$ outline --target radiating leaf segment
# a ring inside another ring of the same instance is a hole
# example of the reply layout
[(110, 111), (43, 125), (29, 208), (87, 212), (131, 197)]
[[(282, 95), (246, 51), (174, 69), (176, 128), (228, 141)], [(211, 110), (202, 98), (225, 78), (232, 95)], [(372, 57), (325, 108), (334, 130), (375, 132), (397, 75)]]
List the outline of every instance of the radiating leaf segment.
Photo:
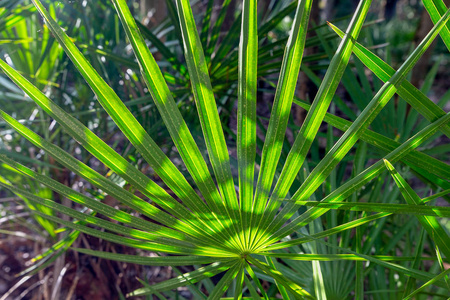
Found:
[[(326, 243), (331, 248), (336, 247), (348, 254), (294, 254), (276, 251), (324, 238), (396, 214), (414, 214), (446, 258), (450, 257), (450, 240), (436, 218), (450, 216), (450, 211), (445, 207), (425, 206), (420, 198), (396, 171), (391, 163), (403, 161), (416, 167), (430, 169), (436, 165), (436, 175), (446, 179), (450, 177), (446, 165), (414, 149), (439, 130), (449, 135), (450, 114), (438, 108), (404, 78), (439, 33), (447, 44), (450, 10), (434, 9), (427, 0), (435, 26), (399, 69), (395, 71), (356, 41), (370, 6), (371, 0), (361, 1), (345, 33), (330, 25), (343, 38), (311, 106), (293, 99), (304, 50), (312, 0), (299, 0), (285, 50), (267, 133), (262, 150), (260, 168), (255, 168), (257, 138), (256, 123), (258, 57), (257, 6), (256, 0), (243, 0), (237, 70), (238, 122), (237, 129), (238, 193), (233, 178), (228, 150), (208, 71), (219, 72), (214, 65), (209, 66), (218, 36), (220, 25), (215, 27), (208, 43), (206, 30), (199, 36), (188, 0), (175, 0), (187, 69), (213, 174), (208, 171), (208, 166), (177, 105), (162, 73), (147, 46), (125, 0), (112, 0), (137, 59), (145, 82), (183, 162), (196, 186), (190, 183), (158, 146), (113, 90), (102, 78), (38, 0), (32, 1), (58, 42), (94, 92), (104, 109), (140, 154), (176, 196), (172, 196), (121, 156), (74, 117), (67, 113), (4, 61), (0, 59), (0, 68), (70, 135), (89, 152), (148, 198), (142, 199), (117, 185), (58, 147), (48, 142), (0, 109), (0, 118), (35, 145), (45, 151), (64, 166), (130, 208), (158, 223), (150, 222), (81, 194), (44, 175), (39, 174), (5, 156), (0, 156), (0, 160), (22, 175), (33, 179), (72, 201), (89, 208), (107, 218), (101, 218), (72, 209), (1, 180), (0, 185), (27, 200), (50, 208), (80, 221), (70, 222), (56, 216), (36, 211), (38, 215), (72, 229), (113, 242), (150, 251), (178, 255), (165, 257), (143, 257), (80, 249), (76, 251), (109, 259), (146, 265), (182, 265), (209, 264), (176, 278), (134, 291), (131, 296), (159, 293), (197, 282), (223, 272), (223, 276), (208, 296), (212, 299), (219, 299), (235, 281), (236, 299), (241, 299), (245, 282), (251, 295), (258, 294), (251, 281), (256, 284), (264, 298), (268, 298), (260, 283), (255, 270), (273, 279), (284, 298), (309, 299), (326, 298), (320, 264), (314, 264), (315, 283), (323, 289), (314, 291), (293, 281), (280, 270), (281, 266), (272, 258), (296, 260), (342, 260), (367, 261), (440, 286), (445, 272), (435, 277), (390, 262), (416, 259), (409, 257), (396, 257), (385, 255), (368, 255)], [(326, 113), (353, 51), (379, 77), (386, 82), (353, 123)], [(396, 92), (433, 123), (401, 144), (366, 129)], [(307, 201), (360, 139), (372, 142), (387, 153), (384, 158), (361, 172), (319, 201)], [(345, 132), (307, 177), (291, 198), (283, 202), (304, 162), (323, 120)], [(344, 202), (347, 198), (388, 168), (408, 204), (388, 204)], [(331, 209), (374, 212), (312, 235), (281, 241)], [(272, 191), (273, 185), (293, 100), (309, 111)], [(303, 214), (293, 217), (300, 206), (313, 206)], [(184, 77), (186, 68), (175, 67)], [(224, 12), (219, 15), (218, 23), (223, 22)], [(260, 26), (263, 35), (267, 33), (266, 27)], [(255, 185), (255, 169), (259, 171)]]

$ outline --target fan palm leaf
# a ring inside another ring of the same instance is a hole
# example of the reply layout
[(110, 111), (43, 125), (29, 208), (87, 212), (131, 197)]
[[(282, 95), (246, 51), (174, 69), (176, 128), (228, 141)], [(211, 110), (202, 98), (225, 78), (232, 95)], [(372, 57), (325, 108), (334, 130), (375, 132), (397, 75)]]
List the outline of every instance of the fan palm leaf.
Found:
[[(254, 283), (264, 298), (268, 298), (258, 278), (271, 278), (285, 299), (326, 299), (326, 284), (320, 262), (314, 264), (314, 285), (305, 285), (293, 279), (275, 259), (318, 261), (365, 261), (445, 288), (444, 272), (435, 276), (390, 261), (414, 260), (414, 258), (362, 254), (360, 246), (356, 252), (320, 239), (396, 214), (411, 214), (417, 217), (424, 228), (433, 238), (444, 256), (448, 260), (450, 240), (436, 219), (450, 216), (449, 210), (443, 207), (422, 205), (422, 200), (395, 171), (390, 163), (402, 161), (415, 167), (431, 170), (445, 182), (449, 177), (448, 165), (414, 149), (440, 130), (448, 135), (450, 115), (430, 104), (430, 100), (405, 81), (407, 74), (443, 28), (443, 38), (448, 42), (447, 21), (450, 17), (450, 10), (434, 14), (434, 27), (396, 72), (356, 42), (371, 4), (371, 0), (361, 0), (345, 33), (334, 27), (342, 38), (312, 104), (293, 99), (302, 60), (312, 0), (302, 0), (287, 9), (297, 9), (285, 50), (260, 162), (256, 165), (257, 149), (257, 105), (258, 51), (257, 6), (255, 0), (243, 0), (238, 60), (237, 165), (237, 179), (233, 175), (230, 155), (208, 70), (216, 70), (210, 57), (216, 43), (218, 32), (214, 31), (208, 44), (206, 30), (199, 36), (189, 0), (175, 0), (187, 69), (207, 152), (208, 161), (194, 138), (162, 73), (141, 34), (142, 27), (137, 24), (124, 0), (112, 0), (138, 62), (143, 78), (187, 172), (183, 173), (161, 149), (120, 98), (99, 74), (71, 39), (48, 12), (40, 0), (32, 1), (60, 45), (95, 94), (98, 101), (124, 135), (163, 182), (164, 187), (144, 174), (73, 116), (66, 112), (6, 62), (0, 59), (0, 68), (44, 111), (60, 124), (66, 132), (97, 159), (141, 193), (141, 197), (120, 186), (46, 140), (1, 109), (0, 118), (12, 128), (61, 164), (91, 184), (148, 219), (140, 218), (126, 211), (108, 206), (32, 170), (5, 156), (0, 156), (1, 161), (22, 175), (33, 179), (72, 201), (106, 217), (102, 218), (67, 207), (3, 180), (1, 186), (28, 200), (80, 221), (71, 222), (57, 216), (35, 211), (42, 217), (72, 229), (113, 242), (140, 249), (173, 255), (160, 257), (144, 257), (78, 249), (82, 253), (130, 263), (159, 266), (205, 265), (173, 279), (134, 291), (131, 296), (157, 294), (195, 283), (221, 273), (221, 278), (207, 297), (219, 300), (235, 281), (235, 299), (241, 299), (245, 285), (253, 297), (257, 292)], [(372, 70), (386, 82), (353, 123), (326, 113), (353, 52)], [(422, 113), (432, 123), (403, 143), (398, 143), (367, 128), (396, 92)], [(385, 152), (386, 167), (381, 159), (318, 201), (313, 201), (315, 192), (360, 139), (372, 143)], [(407, 204), (390, 204), (343, 202), (387, 169), (386, 165), (402, 189), (408, 191)], [(345, 132), (313, 169), (299, 187), (292, 186), (305, 161), (323, 120)], [(319, 232), (312, 230), (309, 236), (297, 237), (303, 229), (330, 210), (364, 211), (366, 215)], [(292, 103), (303, 106), (308, 112), (278, 177), (277, 173)], [(291, 249), (308, 242), (313, 242), (312, 254), (279, 252), (280, 249)], [(317, 249), (324, 245), (346, 254), (323, 254)], [(298, 215), (302, 206), (312, 207)], [(287, 201), (282, 201), (293, 191), (293, 196)], [(177, 67), (185, 76), (186, 69)], [(223, 22), (223, 12), (217, 22)]]

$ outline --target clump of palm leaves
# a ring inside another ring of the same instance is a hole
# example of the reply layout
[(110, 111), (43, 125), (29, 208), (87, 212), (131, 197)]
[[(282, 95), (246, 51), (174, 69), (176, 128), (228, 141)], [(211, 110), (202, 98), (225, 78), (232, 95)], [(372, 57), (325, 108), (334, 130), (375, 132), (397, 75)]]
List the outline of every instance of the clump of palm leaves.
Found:
[[(450, 42), (448, 21), (450, 14), (441, 0), (426, 1), (435, 25), (397, 71), (356, 41), (372, 1), (366, 0), (360, 2), (345, 32), (329, 24), (342, 39), (332, 58), (312, 104), (295, 98), (294, 93), (303, 55), (312, 0), (295, 1), (296, 12), (285, 48), (270, 118), (260, 156), (257, 152), (257, 122), (258, 34), (256, 1), (242, 1), (241, 25), (237, 73), (238, 104), (237, 121), (237, 178), (233, 178), (230, 157), (209, 74), (217, 62), (205, 58), (203, 47), (206, 39), (198, 34), (189, 0), (175, 0), (187, 69), (178, 66), (178, 72), (187, 72), (198, 113), (209, 162), (205, 158), (181, 113), (164, 76), (151, 53), (130, 10), (124, 0), (112, 0), (137, 59), (143, 78), (189, 176), (185, 176), (161, 149), (109, 85), (104, 80), (39, 0), (32, 0), (46, 25), (94, 93), (104, 109), (137, 151), (163, 182), (163, 187), (144, 174), (73, 116), (66, 112), (11, 66), (1, 59), (0, 67), (31, 99), (85, 149), (139, 193), (119, 185), (28, 128), (1, 109), (0, 116), (8, 125), (63, 166), (128, 208), (122, 209), (110, 206), (31, 169), (4, 155), (0, 156), (3, 164), (89, 210), (80, 211), (34, 193), (0, 177), (0, 185), (36, 206), (48, 209), (35, 209), (35, 214), (50, 222), (115, 243), (160, 254), (156, 256), (139, 256), (80, 249), (76, 251), (112, 260), (152, 266), (198, 266), (192, 271), (163, 282), (136, 290), (130, 296), (155, 295), (163, 300), (165, 292), (187, 285), (196, 298), (218, 299), (226, 295), (235, 299), (246, 297), (267, 299), (279, 292), (284, 299), (321, 299), (364, 298), (365, 293), (379, 293), (379, 297), (401, 295), (408, 300), (425, 291), (439, 297), (449, 291), (446, 265), (450, 256), (450, 239), (441, 219), (450, 217), (449, 208), (426, 203), (448, 194), (450, 174), (449, 165), (415, 149), (437, 134), (450, 136), (449, 115), (404, 79), (439, 33), (448, 47)], [(327, 113), (352, 53), (384, 83), (351, 122)], [(370, 130), (369, 126), (396, 93), (428, 121), (427, 125), (400, 142)], [(302, 106), (308, 113), (282, 166), (278, 168), (292, 103)], [(322, 122), (344, 132), (335, 142), (332, 129), (327, 134), (328, 152), (312, 165), (307, 159)], [(432, 182), (435, 194), (422, 199), (394, 167), (405, 165), (425, 182)], [(352, 177), (336, 186), (338, 165), (352, 154)], [(367, 167), (369, 144), (384, 154)], [(197, 284), (221, 274), (217, 283), (202, 290)], [(391, 225), (404, 215), (411, 217), (404, 229)], [(272, 282), (277, 291), (264, 289), (260, 280)], [(394, 227), (390, 242), (380, 232)], [(416, 231), (419, 225), (422, 233), (412, 239), (406, 233)], [(431, 266), (434, 272), (425, 272), (424, 266)], [(438, 262), (423, 265), (424, 259)], [(425, 244), (430, 248), (425, 256), (423, 249)], [(71, 220), (59, 217), (58, 213), (69, 216)]]

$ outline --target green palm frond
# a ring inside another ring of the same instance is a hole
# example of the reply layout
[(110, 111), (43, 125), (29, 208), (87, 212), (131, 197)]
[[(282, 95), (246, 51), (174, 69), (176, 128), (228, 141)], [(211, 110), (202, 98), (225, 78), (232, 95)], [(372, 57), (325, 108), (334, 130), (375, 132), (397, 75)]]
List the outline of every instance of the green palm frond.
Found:
[[(16, 119), (8, 107), (0, 107), (0, 120), (63, 166), (99, 190), (120, 202), (122, 207), (112, 207), (21, 164), (11, 155), (0, 155), (0, 162), (22, 177), (46, 187), (89, 211), (81, 211), (0, 177), (0, 186), (37, 206), (48, 208), (34, 211), (43, 220), (75, 230), (65, 242), (55, 245), (54, 251), (68, 247), (80, 232), (122, 245), (171, 256), (152, 257), (111, 253), (87, 249), (73, 249), (81, 253), (124, 262), (155, 266), (201, 266), (175, 278), (133, 292), (128, 296), (157, 295), (222, 274), (220, 279), (207, 295), (209, 299), (220, 299), (233, 287), (236, 299), (243, 299), (243, 294), (270, 299), (259, 280), (272, 281), (284, 299), (331, 299), (329, 278), (341, 267), (355, 280), (345, 288), (346, 298), (354, 289), (361, 300), (366, 274), (360, 261), (369, 262), (365, 269), (380, 268), (425, 282), (417, 291), (413, 282), (408, 284), (409, 299), (431, 285), (445, 289), (448, 270), (430, 275), (417, 267), (424, 260), (447, 262), (450, 258), (449, 237), (439, 219), (450, 217), (449, 208), (425, 203), (448, 194), (450, 174), (448, 164), (422, 152), (419, 146), (434, 135), (442, 133), (449, 136), (450, 116), (406, 80), (408, 74), (439, 33), (448, 47), (448, 22), (450, 10), (444, 11), (439, 1), (424, 1), (436, 25), (396, 71), (357, 41), (372, 1), (361, 0), (345, 32), (330, 24), (342, 39), (332, 58), (312, 105), (294, 96), (305, 48), (312, 0), (300, 0), (279, 11), (271, 20), (276, 23), (295, 10), (291, 31), (285, 47), (265, 139), (261, 141), (257, 134), (257, 82), (259, 77), (258, 58), (269, 63), (257, 34), (266, 36), (269, 29), (264, 24), (258, 28), (257, 1), (242, 0), (242, 12), (233, 30), (241, 26), (236, 67), (231, 54), (225, 66), (210, 55), (229, 51), (235, 35), (231, 34), (218, 44), (220, 27), (225, 17), (225, 10), (220, 12), (216, 24), (210, 24), (212, 1), (208, 1), (208, 12), (199, 35), (189, 0), (175, 0), (177, 15), (172, 15), (180, 34), (186, 65), (146, 28), (135, 20), (125, 0), (111, 0), (135, 55), (144, 82), (181, 161), (178, 165), (168, 156), (135, 114), (82, 51), (90, 46), (77, 43), (62, 28), (40, 0), (33, 0), (34, 6), (45, 21), (46, 35), (52, 34), (57, 42), (47, 45), (51, 58), (59, 55), (57, 50), (62, 48), (117, 128), (161, 181), (153, 180), (72, 114), (67, 112), (47, 95), (37, 83), (29, 80), (13, 66), (0, 59), (0, 68), (39, 108), (59, 124), (62, 130), (111, 171), (105, 176), (38, 134), (34, 128)], [(374, 252), (363, 242), (364, 228), (397, 216), (413, 215), (439, 249), (438, 256), (398, 255)], [(353, 53), (385, 83), (352, 122), (333, 115), (333, 98)], [(396, 93), (431, 123), (401, 143), (369, 129), (370, 124)], [(237, 80), (227, 88), (237, 89), (237, 171), (232, 157), (213, 84), (224, 67), (226, 71), (235, 70)], [(363, 187), (374, 190), (383, 186), (375, 182), (388, 168), (407, 203), (367, 201), (359, 202)], [(168, 77), (181, 81), (186, 80), (195, 103), (202, 136), (197, 136), (184, 116), (182, 108), (171, 88)], [(392, 163), (405, 163), (424, 178), (442, 188), (429, 198), (422, 199), (396, 171)], [(292, 103), (309, 111), (289, 151), (283, 152)], [(320, 136), (319, 129), (323, 122), (330, 124), (327, 140), (329, 148), (323, 158), (312, 164), (307, 159)], [(336, 174), (340, 164), (351, 162), (349, 154), (357, 146), (354, 172), (349, 180), (337, 186)], [(144, 39), (149, 39), (170, 63), (175, 76), (162, 72)], [(367, 145), (373, 145), (382, 155), (367, 157)], [(133, 188), (122, 186), (111, 180), (111, 172)], [(355, 228), (357, 247), (350, 245), (350, 231)], [(332, 126), (344, 132), (340, 138), (334, 138)], [(92, 49), (95, 54), (108, 55), (107, 50)], [(25, 13), (34, 7), (27, 7), (18, 16), (21, 22)], [(371, 166), (364, 166), (370, 158), (377, 158)], [(124, 62), (122, 57), (109, 53), (119, 61)], [(338, 242), (336, 234), (347, 237)], [(231, 1), (223, 1), (225, 9)], [(137, 68), (136, 61), (127, 62)], [(355, 262), (358, 270), (350, 270)], [(59, 216), (69, 216), (73, 222)]]

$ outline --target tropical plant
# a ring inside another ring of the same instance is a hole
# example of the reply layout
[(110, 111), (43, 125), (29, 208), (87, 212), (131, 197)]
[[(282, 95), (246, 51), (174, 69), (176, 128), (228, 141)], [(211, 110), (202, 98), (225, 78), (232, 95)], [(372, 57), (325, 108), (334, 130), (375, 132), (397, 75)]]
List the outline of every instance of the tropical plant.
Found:
[[(404, 79), (439, 33), (447, 45), (450, 41), (448, 21), (450, 14), (441, 0), (425, 0), (438, 8), (433, 13), (434, 27), (397, 71), (393, 69), (369, 50), (356, 42), (372, 0), (361, 0), (345, 32), (329, 24), (342, 38), (311, 105), (293, 97), (305, 47), (307, 28), (312, 0), (302, 0), (294, 5), (296, 10), (289, 38), (285, 48), (271, 114), (259, 161), (257, 153), (257, 118), (258, 38), (256, 1), (242, 1), (241, 27), (238, 59), (237, 178), (233, 177), (229, 155), (209, 73), (222, 71), (212, 58), (210, 67), (202, 49), (206, 42), (198, 33), (189, 0), (176, 0), (178, 24), (187, 66), (187, 72), (196, 106), (211, 168), (190, 131), (158, 65), (153, 57), (125, 0), (112, 0), (136, 56), (146, 85), (190, 177), (186, 177), (156, 143), (113, 90), (99, 74), (39, 0), (32, 0), (46, 25), (88, 84), (105, 110), (132, 145), (165, 184), (158, 184), (119, 154), (75, 117), (66, 112), (11, 66), (0, 59), (0, 66), (6, 75), (83, 147), (133, 188), (120, 186), (28, 128), (1, 109), (0, 116), (8, 125), (63, 166), (124, 205), (126, 209), (112, 207), (86, 194), (74, 190), (45, 175), (40, 174), (4, 155), (0, 159), (8, 167), (92, 211), (85, 212), (33, 193), (24, 186), (18, 186), (0, 177), (0, 185), (32, 203), (71, 217), (76, 223), (38, 209), (36, 215), (74, 230), (125, 246), (159, 253), (156, 257), (119, 254), (85, 249), (74, 250), (112, 260), (155, 266), (201, 266), (170, 280), (133, 291), (130, 296), (153, 294), (164, 300), (164, 293), (188, 285), (196, 298), (220, 299), (224, 294), (238, 300), (246, 296), (256, 299), (274, 297), (274, 291), (265, 290), (260, 280), (272, 282), (284, 299), (364, 298), (366, 292), (386, 294), (396, 299), (399, 292), (407, 300), (424, 291), (439, 297), (449, 291), (446, 264), (450, 255), (450, 238), (440, 218), (449, 218), (450, 211), (447, 207), (424, 204), (449, 194), (450, 169), (446, 163), (417, 150), (421, 144), (441, 133), (450, 137), (449, 115)], [(345, 120), (327, 112), (353, 52), (384, 83), (369, 102), (363, 105), (353, 121)], [(400, 142), (367, 128), (396, 93), (426, 119), (429, 124)], [(407, 228), (413, 230), (418, 224), (423, 232), (414, 245), (403, 249), (405, 233), (392, 232), (393, 240), (380, 248), (371, 237), (380, 238), (380, 228), (400, 221), (394, 218), (404, 215), (415, 217)], [(309, 110), (281, 169), (277, 172), (291, 108), (293, 102)], [(396, 163), (408, 166), (423, 182), (433, 182), (434, 195), (423, 199), (393, 167)], [(311, 163), (306, 160), (323, 120), (331, 125), (327, 135), (328, 151), (320, 160)], [(336, 187), (336, 169), (354, 147), (352, 177)], [(201, 289), (195, 284), (219, 274), (221, 278), (211, 288)], [(344, 275), (353, 279), (338, 293), (332, 282)], [(424, 271), (423, 260), (437, 260), (432, 274)], [(380, 180), (385, 177), (388, 170), (398, 189)], [(345, 131), (335, 142), (332, 127)], [(367, 154), (368, 144), (383, 155)], [(407, 204), (394, 203), (399, 192)], [(378, 161), (365, 168), (367, 160), (373, 157)], [(386, 285), (386, 277), (399, 286)], [(330, 265), (322, 261), (338, 261)]]

